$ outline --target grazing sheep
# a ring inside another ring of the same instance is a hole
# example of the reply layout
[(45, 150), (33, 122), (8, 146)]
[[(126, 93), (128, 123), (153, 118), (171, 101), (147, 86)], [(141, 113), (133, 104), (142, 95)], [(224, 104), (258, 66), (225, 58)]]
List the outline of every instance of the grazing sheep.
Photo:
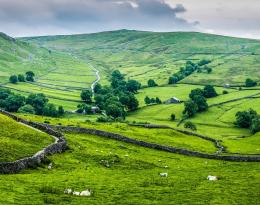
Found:
[(72, 193), (72, 189), (65, 189), (64, 192), (66, 194), (71, 194)]
[(52, 169), (52, 165), (54, 164), (50, 163), (48, 166), (48, 169), (51, 170)]
[(210, 175), (206, 178), (211, 181), (215, 181), (219, 179), (218, 178), (217, 176), (212, 176)]
[(168, 173), (160, 173), (160, 176), (163, 177), (168, 177)]
[(73, 195), (80, 196), (80, 192), (78, 192), (74, 191), (73, 194)]
[(91, 196), (91, 190), (87, 190), (89, 189), (86, 190), (81, 192), (80, 195), (81, 196)]

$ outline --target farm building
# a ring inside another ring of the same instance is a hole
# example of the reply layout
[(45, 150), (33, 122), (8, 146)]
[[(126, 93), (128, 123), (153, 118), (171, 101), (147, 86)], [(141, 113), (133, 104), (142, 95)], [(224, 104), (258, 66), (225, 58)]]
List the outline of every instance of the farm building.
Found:
[(181, 100), (175, 97), (173, 97), (164, 102), (166, 104), (177, 104), (183, 102)]

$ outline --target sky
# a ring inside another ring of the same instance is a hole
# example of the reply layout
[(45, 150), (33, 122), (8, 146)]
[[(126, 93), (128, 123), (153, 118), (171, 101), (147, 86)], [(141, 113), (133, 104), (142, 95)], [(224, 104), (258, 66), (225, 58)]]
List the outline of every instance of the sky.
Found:
[(0, 31), (15, 37), (30, 36), (68, 34), (89, 33), (104, 31), (123, 29), (128, 29), (165, 32), (176, 31), (194, 31), (240, 37), (260, 39), (260, 0), (162, 0), (0, 0)]

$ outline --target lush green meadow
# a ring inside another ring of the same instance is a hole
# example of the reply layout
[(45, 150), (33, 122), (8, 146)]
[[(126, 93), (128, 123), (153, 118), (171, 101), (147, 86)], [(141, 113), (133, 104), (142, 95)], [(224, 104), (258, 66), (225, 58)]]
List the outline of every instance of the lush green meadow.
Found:
[(1, 135), (0, 140), (0, 162), (7, 162), (17, 160), (22, 158), (31, 156), (33, 155), (54, 141), (54, 139), (46, 134), (39, 132), (16, 122), (8, 117), (4, 116), (5, 115), (0, 115), (0, 131)]

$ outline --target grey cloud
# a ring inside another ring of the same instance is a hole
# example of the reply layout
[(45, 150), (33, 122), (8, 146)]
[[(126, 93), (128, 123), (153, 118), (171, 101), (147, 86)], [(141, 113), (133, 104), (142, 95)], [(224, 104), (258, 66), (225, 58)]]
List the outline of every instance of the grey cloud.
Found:
[[(10, 29), (10, 25), (15, 25), (20, 28), (28, 29), (28, 27), (35, 28), (35, 32), (42, 31), (45, 26), (47, 29), (51, 27), (56, 31), (60, 29), (62, 31), (66, 30), (72, 33), (93, 32), (103, 30), (110, 30), (124, 28), (161, 31), (184, 30), (192, 30), (195, 24), (177, 16), (180, 13), (187, 12), (183, 5), (179, 4), (174, 7), (172, 7), (163, 0), (72, 0), (43, 0), (39, 1), (31, 0), (0, 0), (0, 19), (1, 29), (8, 28)], [(27, 35), (26, 29), (24, 31), (23, 35)], [(45, 33), (34, 33), (42, 35)], [(50, 33), (50, 31), (46, 31), (46, 33)], [(30, 32), (28, 35), (32, 35)]]

